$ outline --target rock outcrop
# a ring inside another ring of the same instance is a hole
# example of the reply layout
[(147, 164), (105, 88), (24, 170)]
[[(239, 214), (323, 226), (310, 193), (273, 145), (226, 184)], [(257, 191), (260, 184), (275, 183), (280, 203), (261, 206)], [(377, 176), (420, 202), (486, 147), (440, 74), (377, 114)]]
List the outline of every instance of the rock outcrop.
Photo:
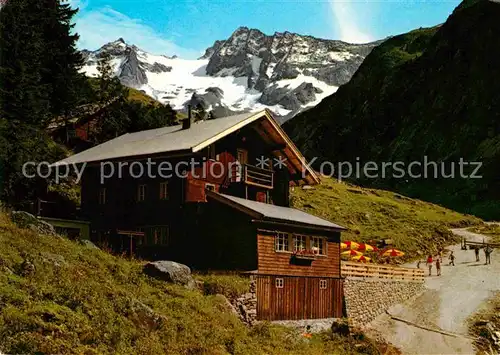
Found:
[(32, 230), (37, 233), (43, 235), (56, 235), (54, 227), (48, 223), (37, 218), (33, 215), (29, 213), (22, 211), (13, 211), (11, 214), (11, 219), (18, 227)]
[(137, 53), (133, 47), (127, 47), (125, 51), (125, 58), (120, 67), (120, 70), (118, 76), (119, 80), (125, 85), (130, 87), (137, 88), (147, 83), (148, 81), (146, 74), (139, 61), (137, 57)]
[(191, 274), (190, 268), (186, 265), (171, 261), (157, 261), (148, 263), (144, 267), (144, 273), (154, 278), (164, 281), (176, 284), (185, 286), (192, 289), (196, 288), (196, 284)]
[(231, 75), (236, 77), (247, 76), (254, 77), (251, 82), (258, 83), (261, 76), (273, 82), (285, 79), (295, 79), (301, 74), (314, 77), (331, 85), (338, 86), (344, 84), (355, 72), (363, 60), (379, 42), (375, 42), (367, 44), (351, 44), (340, 41), (320, 39), (288, 32), (266, 35), (259, 30), (240, 27), (225, 42), (218, 41), (209, 49), (203, 58), (211, 58), (206, 69), (208, 75), (216, 76)]

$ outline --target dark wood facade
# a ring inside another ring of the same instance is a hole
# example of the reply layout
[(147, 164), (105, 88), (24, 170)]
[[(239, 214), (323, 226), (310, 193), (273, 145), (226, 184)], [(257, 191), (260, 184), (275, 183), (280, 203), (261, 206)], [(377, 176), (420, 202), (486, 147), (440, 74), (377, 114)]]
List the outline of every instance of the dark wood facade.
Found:
[[(266, 168), (256, 166), (259, 159), (268, 158), (270, 162), (286, 150), (290, 151), (290, 146), (277, 144), (270, 137), (277, 134), (270, 123), (264, 120), (244, 127), (233, 133), (219, 139), (195, 154), (160, 154), (127, 160), (123, 159), (115, 161), (113, 177), (102, 180), (102, 173), (109, 175), (110, 164), (103, 169), (99, 164), (87, 166), (82, 179), (82, 216), (91, 222), (91, 235), (95, 242), (105, 244), (117, 253), (130, 253), (148, 259), (168, 259), (184, 263), (196, 270), (236, 270), (257, 275), (258, 318), (271, 320), (340, 317), (342, 309), (339, 248), (341, 229), (318, 227), (297, 223), (256, 220), (254, 215), (214, 197), (228, 195), (289, 208), (289, 185), (298, 183), (297, 169), (286, 168), (278, 169), (270, 165)], [(154, 167), (167, 163), (174, 167), (194, 160), (198, 164), (195, 169), (187, 171), (184, 177), (139, 176), (139, 162), (144, 167), (148, 158)], [(117, 170), (121, 162), (121, 173)]]
[(313, 319), (336, 318), (342, 317), (343, 310), (342, 309), (343, 289), (342, 278), (318, 277), (311, 276), (307, 277), (282, 275), (257, 275), (257, 314), (259, 320), (290, 320)]

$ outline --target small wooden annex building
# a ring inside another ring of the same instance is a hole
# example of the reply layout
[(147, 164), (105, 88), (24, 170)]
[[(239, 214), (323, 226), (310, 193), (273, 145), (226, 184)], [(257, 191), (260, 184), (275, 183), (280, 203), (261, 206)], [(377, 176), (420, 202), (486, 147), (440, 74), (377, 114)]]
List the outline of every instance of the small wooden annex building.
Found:
[[(67, 158), (55, 164), (86, 164), (82, 178), (81, 204), (82, 218), (91, 222), (91, 240), (105, 245), (119, 253), (130, 253), (146, 259), (167, 259), (184, 263), (196, 270), (227, 270), (251, 273), (257, 278), (257, 319), (273, 320), (328, 318), (342, 316), (342, 283), (340, 271), (340, 234), (343, 227), (290, 207), (289, 186), (312, 185), (320, 183), (319, 178), (267, 109), (256, 113), (249, 113), (192, 123), (189, 118), (180, 125), (126, 134)], [(182, 176), (175, 174), (167, 178), (154, 174), (136, 174), (128, 169), (110, 174), (110, 167), (138, 165), (154, 161), (156, 167), (167, 162), (173, 166), (185, 165), (195, 160), (196, 167), (182, 170)], [(261, 161), (269, 162), (268, 166), (262, 166)], [(287, 164), (274, 164), (280, 160)]]

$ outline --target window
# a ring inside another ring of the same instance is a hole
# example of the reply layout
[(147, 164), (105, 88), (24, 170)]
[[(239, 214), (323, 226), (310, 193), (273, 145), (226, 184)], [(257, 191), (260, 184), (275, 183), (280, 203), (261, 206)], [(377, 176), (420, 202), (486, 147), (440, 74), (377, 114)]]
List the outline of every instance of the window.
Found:
[(319, 284), (320, 289), (326, 289), (327, 287), (327, 280), (321, 280), (320, 279)]
[(137, 196), (137, 200), (139, 201), (143, 201), (145, 200), (146, 190), (146, 185), (139, 185), (138, 187)]
[(318, 237), (312, 237), (310, 238), (311, 246), (311, 250), (314, 254), (321, 255), (325, 255), (324, 240), (325, 242), (324, 238)]
[(295, 252), (299, 251), (303, 251), (306, 250), (306, 243), (307, 237), (303, 235), (294, 235), (293, 240), (294, 238), (294, 250)]
[[(141, 237), (139, 235), (136, 239), (137, 246), (138, 245), (142, 245), (145, 237)], [(139, 227), (135, 229), (137, 230), (135, 231), (139, 232), (144, 233), (144, 229), (143, 227)]]
[(214, 184), (206, 183), (205, 186), (206, 189), (210, 191), (215, 191), (215, 186)]
[(216, 155), (215, 144), (212, 144), (207, 147), (207, 158), (215, 160), (216, 159)]
[(160, 189), (159, 196), (161, 200), (164, 200), (168, 198), (168, 184), (167, 182), (163, 182), (161, 183), (160, 184)]
[(99, 204), (101, 204), (101, 205), (106, 203), (106, 188), (101, 188), (99, 191)]
[(246, 164), (248, 159), (248, 154), (247, 150), (243, 149), (238, 149), (237, 152), (237, 160), (242, 164)]
[(280, 252), (284, 252), (289, 251), (289, 234), (285, 233), (278, 232), (275, 237), (275, 251)]
[(275, 284), (276, 288), (283, 288), (284, 284), (284, 282), (283, 278), (276, 278), (275, 280)]
[(152, 226), (145, 228), (145, 243), (149, 245), (168, 245), (170, 240), (169, 235), (169, 226)]

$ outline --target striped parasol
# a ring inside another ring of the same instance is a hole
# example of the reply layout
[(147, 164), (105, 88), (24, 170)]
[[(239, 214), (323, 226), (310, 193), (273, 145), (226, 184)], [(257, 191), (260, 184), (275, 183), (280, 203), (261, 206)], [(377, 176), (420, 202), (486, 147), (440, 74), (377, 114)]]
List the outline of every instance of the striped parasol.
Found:
[(358, 248), (356, 248), (356, 250), (361, 251), (377, 251), (377, 248), (365, 243), (360, 243)]
[(341, 255), (346, 256), (360, 256), (364, 255), (362, 253), (355, 250), (351, 250), (353, 249), (349, 250), (348, 250), (341, 253)]
[(361, 256), (356, 256), (351, 259), (357, 261), (362, 262), (368, 262), (372, 259), (363, 255), (359, 255)]
[(356, 249), (358, 248), (360, 244), (356, 242), (352, 241), (346, 241), (341, 243), (341, 249)]
[(399, 250), (392, 248), (390, 249), (386, 249), (388, 250), (383, 251), (381, 255), (384, 256), (395, 257), (399, 257), (405, 255), (405, 253)]

